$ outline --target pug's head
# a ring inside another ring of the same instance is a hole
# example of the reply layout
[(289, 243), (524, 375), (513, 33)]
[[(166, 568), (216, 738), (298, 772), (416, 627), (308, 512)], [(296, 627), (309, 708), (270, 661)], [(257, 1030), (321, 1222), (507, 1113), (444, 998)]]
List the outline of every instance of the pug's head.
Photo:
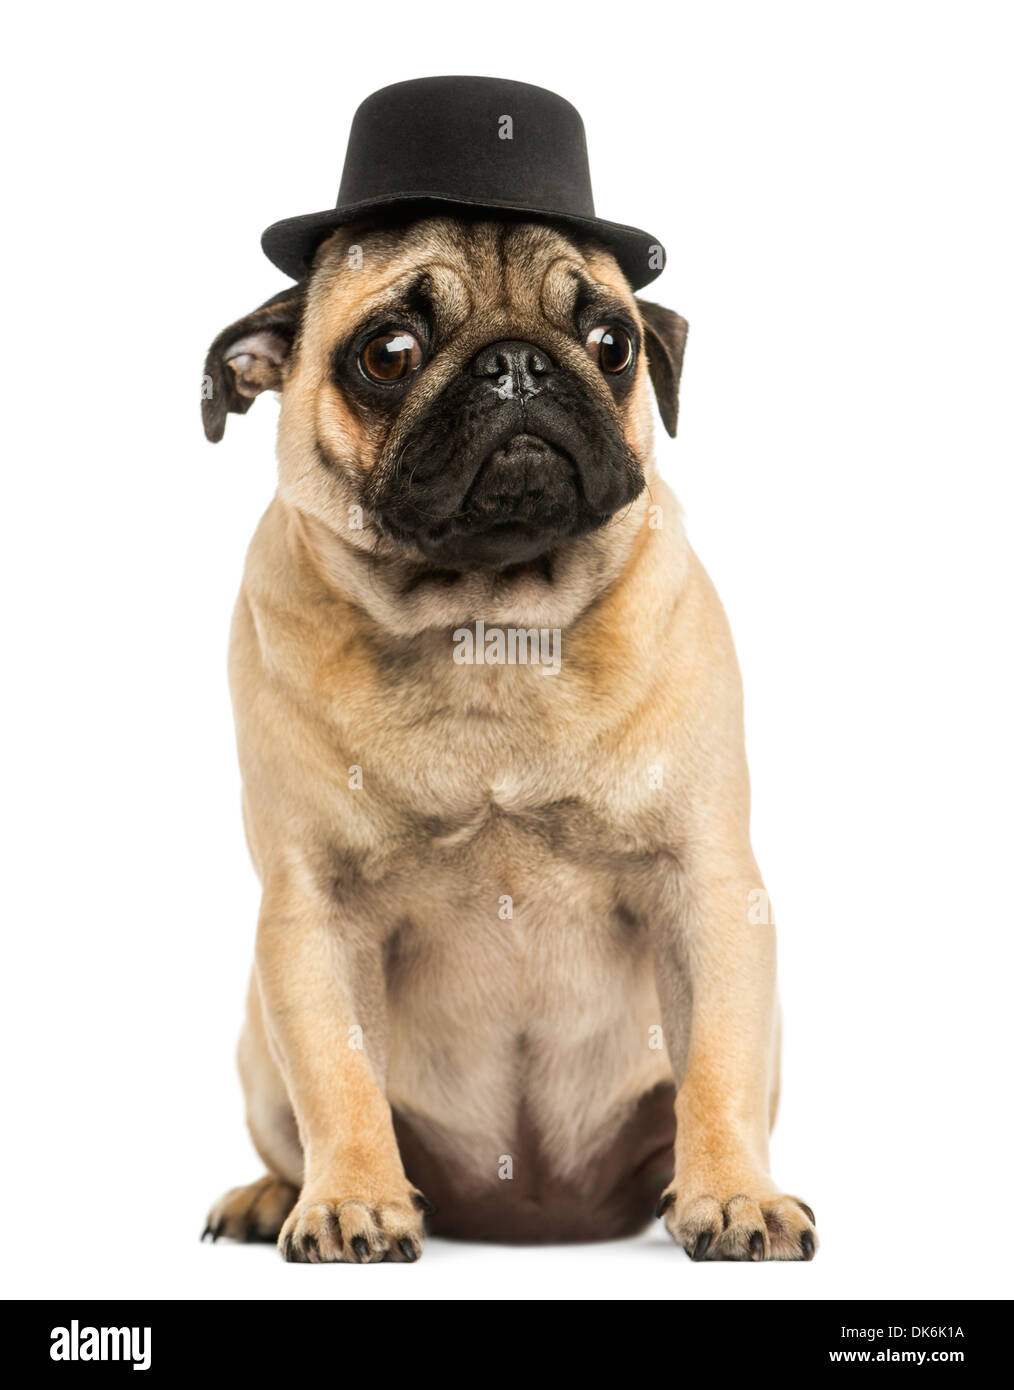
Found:
[(445, 573), (502, 572), (551, 562), (553, 554), (605, 528), (643, 492), (651, 457), (650, 388), (669, 434), (674, 434), (686, 322), (664, 308), (635, 299), (613, 256), (597, 245), (539, 223), (428, 218), (397, 226), (341, 228), (319, 249), (310, 279), (284, 292), (218, 335), (207, 356), (204, 422), (208, 439), (221, 439), (229, 412), (243, 413), (263, 389), (282, 392), (279, 432), (280, 492), (284, 500), (362, 551)]

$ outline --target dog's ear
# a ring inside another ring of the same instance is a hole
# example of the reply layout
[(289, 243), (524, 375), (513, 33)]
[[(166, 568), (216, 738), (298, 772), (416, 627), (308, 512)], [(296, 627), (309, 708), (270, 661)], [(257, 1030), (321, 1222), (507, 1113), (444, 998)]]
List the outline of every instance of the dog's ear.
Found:
[(221, 332), (212, 343), (206, 359), (202, 384), (202, 415), (206, 437), (212, 442), (218, 442), (223, 436), (228, 412), (245, 414), (256, 396), (266, 389), (280, 390), (283, 379), (283, 367), (299, 331), (305, 300), (305, 283), (299, 283), (274, 296), (254, 311)]
[(678, 408), (678, 392), (688, 327), (687, 321), (668, 308), (637, 298), (636, 302), (644, 324), (649, 373), (663, 423), (669, 435), (675, 437), (677, 430)]

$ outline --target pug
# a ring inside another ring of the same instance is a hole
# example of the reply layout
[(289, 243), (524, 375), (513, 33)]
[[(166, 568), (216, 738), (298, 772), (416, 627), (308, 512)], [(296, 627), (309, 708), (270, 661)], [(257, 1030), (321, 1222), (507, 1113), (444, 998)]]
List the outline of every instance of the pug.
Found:
[(230, 662), (247, 840), (263, 889), (239, 1060), (249, 1131), (267, 1173), (224, 1196), (209, 1212), (206, 1235), (276, 1241), (288, 1262), (416, 1261), (426, 1230), (451, 1237), (528, 1242), (607, 1240), (639, 1232), (655, 1214), (693, 1260), (810, 1260), (818, 1246), (812, 1210), (769, 1176), (768, 1137), (778, 1101), (779, 1039), (774, 927), (751, 845), (740, 679), (725, 615), (652, 460), (652, 392), (668, 434), (675, 435), (686, 321), (633, 294), (615, 259), (600, 244), (535, 221), (440, 217), (341, 227), (322, 245), (306, 278), (219, 334), (207, 356), (203, 413), (209, 440), (266, 389), (280, 392), (279, 488), (252, 541), (234, 619)]

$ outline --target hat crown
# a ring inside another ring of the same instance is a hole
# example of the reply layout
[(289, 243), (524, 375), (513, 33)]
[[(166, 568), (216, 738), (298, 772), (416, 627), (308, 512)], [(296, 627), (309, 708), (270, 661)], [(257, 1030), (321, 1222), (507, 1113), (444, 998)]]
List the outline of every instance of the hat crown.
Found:
[(595, 217), (584, 128), (580, 114), (569, 102), (549, 90), (508, 79), (445, 76), (402, 81), (374, 92), (361, 103), (353, 118), (337, 205), (339, 209), (374, 199), (402, 199), (413, 194), (541, 210), (552, 208), (564, 215)]
[(547, 89), (509, 79), (443, 76), (408, 80), (381, 89), (363, 100), (353, 119), (336, 207), (275, 222), (262, 234), (262, 248), (275, 265), (297, 280), (310, 273), (318, 246), (338, 227), (385, 218), (404, 220), (436, 215), (514, 218), (546, 223), (597, 242), (610, 250), (633, 289), (642, 288), (661, 272), (665, 254), (657, 239), (641, 229), (595, 216), (583, 122), (573, 105)]

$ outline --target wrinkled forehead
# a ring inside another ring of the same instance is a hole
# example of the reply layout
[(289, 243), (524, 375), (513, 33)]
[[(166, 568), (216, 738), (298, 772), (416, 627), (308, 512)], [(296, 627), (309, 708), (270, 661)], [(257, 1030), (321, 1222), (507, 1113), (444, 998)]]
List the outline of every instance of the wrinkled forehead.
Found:
[(327, 324), (333, 332), (394, 306), (431, 311), (450, 328), (480, 313), (493, 311), (542, 316), (560, 328), (570, 325), (581, 309), (601, 302), (603, 309), (621, 306), (636, 315), (633, 295), (613, 256), (596, 242), (573, 238), (549, 225), (512, 222), (463, 221), (450, 218), (428, 218), (400, 228), (374, 229), (340, 228), (319, 252), (308, 295), (307, 323)]

